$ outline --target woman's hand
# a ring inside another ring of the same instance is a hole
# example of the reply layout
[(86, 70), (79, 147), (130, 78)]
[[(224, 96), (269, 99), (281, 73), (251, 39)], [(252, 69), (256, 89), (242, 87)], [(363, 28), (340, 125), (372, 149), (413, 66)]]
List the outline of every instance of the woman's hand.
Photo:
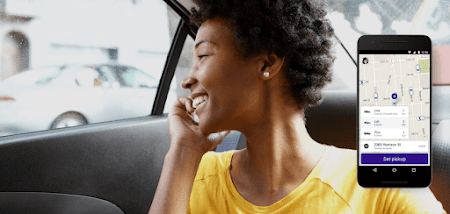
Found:
[(230, 131), (226, 131), (209, 135), (209, 136), (204, 135), (201, 131), (198, 123), (193, 120), (195, 115), (194, 109), (192, 105), (193, 100), (187, 97), (179, 97), (175, 102), (168, 116), (169, 130), (171, 141), (170, 149), (171, 148), (179, 147), (185, 149), (191, 149), (195, 151), (203, 154), (209, 151), (221, 143), (225, 136), (230, 133)]
[(217, 146), (230, 131), (226, 131), (213, 137), (205, 136), (201, 131), (198, 124), (193, 119), (194, 108), (192, 106), (192, 99), (185, 97), (179, 97), (175, 102), (168, 116), (169, 130), (171, 141), (169, 152), (165, 155), (164, 163), (160, 178), (151, 207), (149, 211), (150, 214), (171, 213), (187, 213), (189, 198), (197, 171), (203, 154)]

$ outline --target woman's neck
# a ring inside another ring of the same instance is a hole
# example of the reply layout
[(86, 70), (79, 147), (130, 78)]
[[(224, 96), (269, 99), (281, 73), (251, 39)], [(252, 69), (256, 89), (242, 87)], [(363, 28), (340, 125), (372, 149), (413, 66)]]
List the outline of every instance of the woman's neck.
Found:
[[(276, 197), (283, 193), (288, 193), (303, 182), (318, 162), (324, 151), (325, 147), (312, 139), (307, 132), (303, 118), (303, 113), (294, 108), (290, 109), (283, 109), (283, 111), (269, 112), (271, 116), (264, 120), (264, 122), (252, 128), (252, 132), (243, 133), (247, 139), (247, 148), (239, 154), (241, 154), (238, 166), (241, 172), (244, 172), (246, 180), (254, 182), (255, 190), (270, 197)], [(275, 110), (281, 108), (271, 108)]]

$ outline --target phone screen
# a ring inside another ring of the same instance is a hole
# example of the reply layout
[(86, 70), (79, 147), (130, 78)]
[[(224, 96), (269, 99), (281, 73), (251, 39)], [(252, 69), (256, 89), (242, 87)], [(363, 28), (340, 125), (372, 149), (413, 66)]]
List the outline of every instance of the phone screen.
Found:
[(431, 95), (430, 54), (429, 50), (379, 50), (373, 51), (365, 50), (358, 53), (359, 70), (358, 79), (359, 94), (358, 99), (359, 111), (358, 115), (359, 125), (359, 166), (372, 166), (375, 172), (377, 166), (391, 166), (393, 173), (397, 170), (396, 166), (410, 166), (411, 173), (416, 171), (415, 166), (430, 166), (431, 112)]

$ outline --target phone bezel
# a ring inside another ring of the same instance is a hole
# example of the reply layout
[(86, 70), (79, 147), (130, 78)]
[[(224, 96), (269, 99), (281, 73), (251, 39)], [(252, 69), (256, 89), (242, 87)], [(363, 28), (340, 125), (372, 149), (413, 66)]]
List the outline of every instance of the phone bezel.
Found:
[[(431, 41), (428, 36), (420, 35), (366, 35), (359, 38), (357, 46), (357, 109), (357, 113), (356, 117), (357, 121), (357, 178), (359, 185), (367, 188), (390, 187), (427, 187), (431, 184), (433, 160), (431, 136), (429, 144), (430, 152), (430, 166), (394, 166), (390, 165), (386, 166), (360, 166), (359, 129), (360, 124), (359, 115), (359, 73), (360, 63), (359, 56), (361, 51), (387, 51), (392, 50), (405, 51), (406, 55), (408, 50), (426, 50), (430, 55), (430, 76), (432, 77)], [(431, 128), (432, 114), (431, 110), (432, 100), (432, 88), (431, 77), (430, 80), (430, 134), (431, 132)], [(412, 168), (416, 168), (416, 172), (412, 172)], [(396, 168), (396, 172), (393, 172), (393, 168)], [(376, 168), (376, 172), (373, 172), (374, 168)]]

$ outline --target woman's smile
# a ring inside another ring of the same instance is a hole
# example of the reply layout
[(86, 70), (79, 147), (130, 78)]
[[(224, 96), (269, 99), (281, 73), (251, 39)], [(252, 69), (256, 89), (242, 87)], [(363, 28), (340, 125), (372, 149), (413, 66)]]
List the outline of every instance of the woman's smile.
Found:
[(207, 102), (208, 104), (208, 100), (206, 100), (202, 102), (197, 105), (197, 107), (193, 107), (196, 109), (194, 111), (198, 116), (200, 112), (201, 109), (202, 111), (202, 107), (206, 105)]
[(199, 96), (194, 99), (193, 100), (192, 106), (195, 108), (196, 108), (201, 104), (204, 102), (206, 102), (208, 99), (208, 95), (202, 95), (204, 96)]
[(199, 115), (200, 111), (207, 102), (208, 104), (209, 98), (210, 97), (206, 94), (197, 95), (199, 94), (194, 94), (190, 96), (193, 97), (192, 107), (194, 108), (194, 115), (198, 117), (197, 118), (193, 120), (196, 121), (198, 123), (200, 123), (200, 117)]

